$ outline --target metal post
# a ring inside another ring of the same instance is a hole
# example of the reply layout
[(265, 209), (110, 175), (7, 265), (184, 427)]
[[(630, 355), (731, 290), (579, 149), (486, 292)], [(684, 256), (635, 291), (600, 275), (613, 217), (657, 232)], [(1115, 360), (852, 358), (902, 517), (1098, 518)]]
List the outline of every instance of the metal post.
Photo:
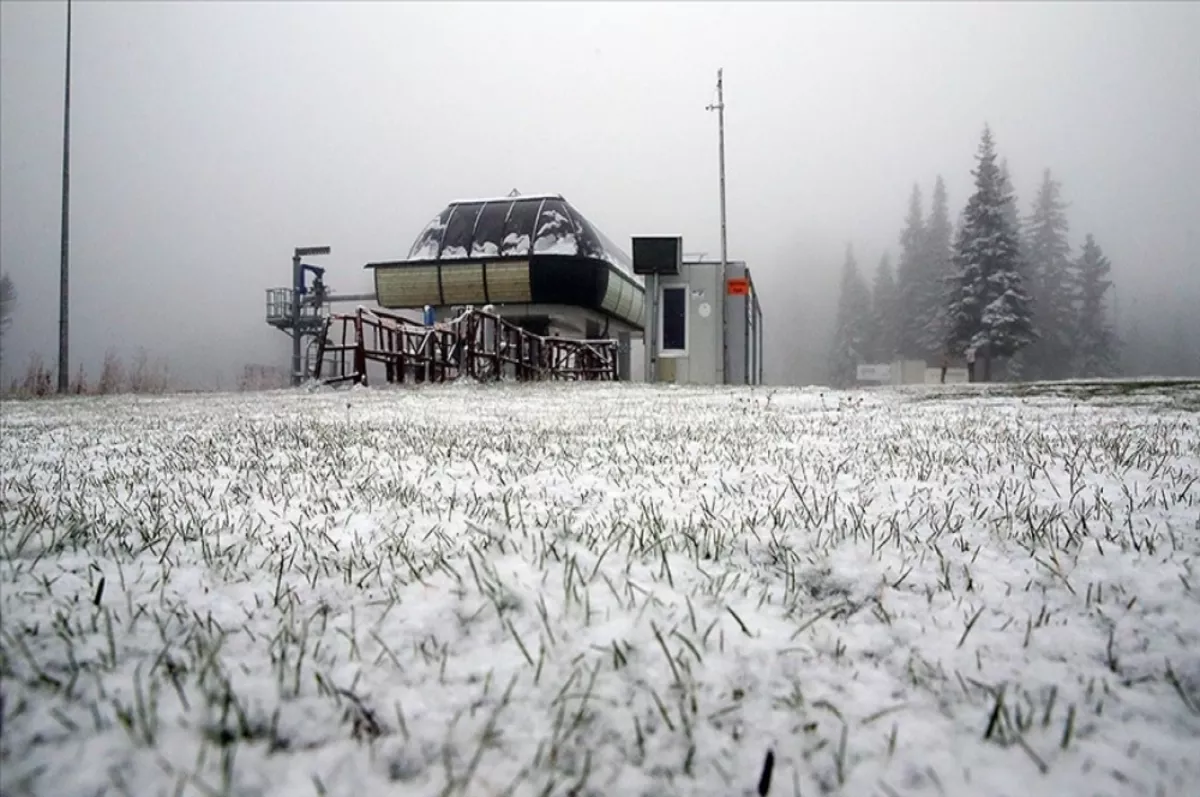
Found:
[(296, 249), (292, 262), (292, 289), (291, 293), (292, 303), (291, 307), (293, 348), (292, 359), (292, 376), (291, 383), (293, 387), (300, 386), (301, 362), (300, 304), (301, 296), (300, 292), (301, 280), (301, 256)]
[[(756, 333), (752, 320), (753, 296), (748, 293), (743, 302), (742, 324), (743, 332), (743, 372), (740, 376), (743, 385), (752, 385), (751, 370), (752, 366), (751, 351), (751, 336)], [(745, 269), (745, 274), (753, 292), (754, 286), (749, 269)]]
[(299, 247), (295, 249), (292, 262), (292, 283), (291, 292), (292, 302), (291, 313), (293, 344), (292, 367), (292, 376), (291, 383), (293, 387), (300, 386), (302, 373), (301, 352), (302, 331), (301, 324), (301, 304), (302, 296), (300, 292), (303, 280), (301, 259), (305, 257), (331, 254), (331, 248), (327, 246), (317, 247)]
[(67, 393), (69, 389), (69, 153), (70, 131), (70, 84), (71, 62), (71, 1), (67, 0), (66, 57), (65, 71), (61, 213), (60, 269), (60, 302), (58, 372), (58, 393)]
[[(723, 84), (723, 69), (718, 69), (717, 82), (717, 104), (707, 106), (707, 110), (714, 110), (718, 111), (719, 133), (719, 166), (721, 245), (721, 257), (719, 281), (720, 285), (717, 312), (717, 319), (725, 319), (724, 308), (726, 297), (726, 289), (728, 254), (727, 249), (725, 154)], [(723, 329), (721, 335), (721, 355), (718, 359), (717, 368), (717, 384), (725, 384), (724, 374), (727, 357), (727, 340)]]
[(653, 274), (648, 274), (645, 278), (644, 290), (649, 299), (647, 310), (647, 316), (643, 336), (646, 343), (645, 347), (644, 368), (644, 382), (651, 383), (658, 381), (657, 355), (658, 349), (657, 329), (658, 325), (658, 276)]
[(617, 334), (618, 347), (616, 356), (617, 370), (617, 379), (620, 381), (629, 381), (631, 377), (631, 334), (627, 331), (622, 331)]
[(756, 326), (758, 339), (757, 344), (757, 367), (758, 371), (757, 380), (757, 384), (762, 385), (764, 381), (764, 350), (765, 333), (763, 329), (763, 317), (760, 304), (755, 296), (755, 305), (757, 317)]

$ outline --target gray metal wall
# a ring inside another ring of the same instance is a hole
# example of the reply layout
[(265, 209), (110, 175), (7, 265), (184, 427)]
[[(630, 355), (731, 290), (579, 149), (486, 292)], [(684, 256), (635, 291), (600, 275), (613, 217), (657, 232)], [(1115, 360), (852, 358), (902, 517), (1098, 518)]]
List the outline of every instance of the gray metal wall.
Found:
[[(710, 262), (685, 262), (678, 276), (649, 276), (646, 280), (646, 350), (643, 370), (646, 380), (690, 385), (761, 384), (761, 349), (762, 345), (761, 312), (752, 280), (750, 296), (732, 296), (727, 293), (727, 279), (750, 278), (750, 273), (744, 262), (728, 262), (723, 275), (721, 264)], [(686, 315), (687, 354), (662, 353), (662, 289), (681, 286), (687, 288)]]
[[(657, 311), (655, 338), (659, 350), (657, 380), (679, 384), (706, 385), (718, 384), (718, 366), (721, 361), (721, 317), (720, 304), (722, 283), (719, 264), (699, 263), (685, 263), (679, 276), (660, 276), (657, 280), (655, 303)], [(686, 354), (662, 352), (662, 292), (673, 287), (686, 289)]]
[[(748, 316), (751, 303), (748, 296), (736, 296), (726, 294), (725, 301), (724, 321), (725, 325), (725, 348), (726, 368), (725, 379), (727, 384), (750, 384), (749, 374), (750, 356), (749, 345), (752, 331)], [(727, 280), (746, 278), (748, 274), (745, 263), (728, 263)]]
[(727, 280), (748, 279), (751, 289), (748, 295), (731, 295), (726, 292), (725, 301), (725, 383), (733, 385), (753, 385), (761, 383), (761, 349), (762, 345), (761, 310), (750, 270), (741, 262), (732, 262), (728, 264)]

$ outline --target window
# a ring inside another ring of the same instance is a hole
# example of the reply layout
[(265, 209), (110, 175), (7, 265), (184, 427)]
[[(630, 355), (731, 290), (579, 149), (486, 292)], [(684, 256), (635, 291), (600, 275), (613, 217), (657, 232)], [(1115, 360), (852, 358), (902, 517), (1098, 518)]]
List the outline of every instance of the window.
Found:
[(661, 294), (661, 308), (660, 351), (663, 356), (687, 356), (687, 298), (688, 288), (684, 286), (663, 287)]

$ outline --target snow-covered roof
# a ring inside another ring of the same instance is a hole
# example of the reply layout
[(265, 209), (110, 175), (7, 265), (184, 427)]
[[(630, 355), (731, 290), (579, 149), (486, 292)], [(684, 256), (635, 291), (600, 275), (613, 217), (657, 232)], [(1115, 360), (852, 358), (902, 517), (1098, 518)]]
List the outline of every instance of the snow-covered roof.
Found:
[(510, 202), (516, 199), (538, 200), (547, 199), (563, 199), (562, 195), (557, 193), (535, 193), (533, 194), (519, 194), (510, 196), (461, 199), (454, 200), (449, 204), (470, 204), (481, 203)]
[(420, 262), (468, 259), (474, 260), (541, 255), (573, 256), (605, 261), (627, 273), (632, 273), (632, 262), (628, 255), (594, 226), (560, 194), (535, 194), (452, 202), (424, 228), (410, 249), (407, 260)]

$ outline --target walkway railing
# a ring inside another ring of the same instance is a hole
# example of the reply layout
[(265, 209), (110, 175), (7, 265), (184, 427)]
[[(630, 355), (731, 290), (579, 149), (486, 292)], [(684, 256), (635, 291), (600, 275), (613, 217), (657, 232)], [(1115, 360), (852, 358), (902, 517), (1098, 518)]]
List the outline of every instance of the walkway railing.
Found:
[(538, 336), (484, 310), (470, 309), (450, 321), (428, 326), (384, 310), (359, 307), (355, 313), (330, 315), (320, 339), (313, 376), (326, 384), (368, 384), (368, 362), (381, 363), (387, 383), (452, 381), (464, 377), (482, 381), (508, 379), (522, 381), (549, 380), (592, 381), (617, 381), (617, 340), (585, 340)]

